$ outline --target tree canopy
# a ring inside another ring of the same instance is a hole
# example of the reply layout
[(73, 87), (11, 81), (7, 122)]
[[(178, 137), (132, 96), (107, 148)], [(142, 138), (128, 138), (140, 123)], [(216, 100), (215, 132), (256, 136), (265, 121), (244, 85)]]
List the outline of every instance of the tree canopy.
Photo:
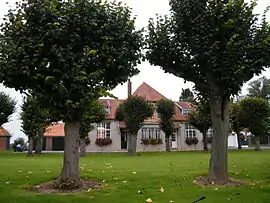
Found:
[(28, 96), (24, 98), (24, 101), (21, 107), (21, 110), (20, 117), (22, 121), (22, 128), (24, 133), (29, 137), (35, 137), (41, 135), (39, 134), (44, 134), (45, 131), (49, 124), (50, 125), (53, 121), (53, 120), (48, 111), (49, 110), (40, 107), (39, 102), (34, 96), (30, 95), (28, 95)]
[(118, 121), (122, 121), (125, 122), (127, 130), (128, 130), (129, 134), (129, 139), (128, 152), (133, 155), (137, 154), (136, 153), (137, 134), (140, 129), (143, 125), (144, 121), (148, 118), (153, 116), (153, 106), (147, 101), (142, 97), (136, 96), (130, 96), (126, 101), (120, 104), (117, 108), (115, 116)]
[(14, 100), (7, 94), (3, 92), (0, 92), (0, 126), (1, 126), (6, 123), (10, 121), (10, 117), (14, 112), (15, 114), (16, 108), (16, 104), (15, 100)]
[(189, 117), (188, 122), (193, 126), (199, 130), (203, 135), (204, 149), (207, 150), (208, 150), (208, 145), (207, 147), (208, 142), (207, 137), (207, 133), (208, 129), (212, 127), (212, 123), (210, 113), (210, 107), (208, 102), (207, 100), (205, 101), (201, 101), (197, 104), (195, 108), (189, 115)]
[(251, 97), (255, 97), (262, 98), (268, 100), (270, 99), (270, 79), (269, 79), (265, 77), (262, 77), (249, 83), (248, 92), (248, 96)]
[(270, 25), (266, 20), (266, 14), (263, 15), (261, 22), (259, 22), (258, 17), (253, 11), (256, 5), (254, 1), (247, 3), (243, 0), (236, 1), (232, 0), (221, 1), (207, 0), (203, 1), (199, 0), (170, 0), (170, 14), (164, 17), (160, 16), (155, 20), (150, 20), (148, 27), (148, 36), (147, 40), (148, 44), (147, 57), (152, 65), (160, 66), (166, 72), (171, 73), (176, 76), (195, 83), (195, 89), (209, 98), (212, 124), (213, 124), (213, 135), (212, 152), (210, 161), (209, 178), (213, 181), (221, 184), (226, 183), (228, 179), (227, 138), (229, 127), (229, 108), (230, 96), (238, 93), (244, 82), (248, 81), (256, 74), (260, 74), (262, 70), (270, 65), (270, 42), (269, 38), (270, 34)]
[(106, 114), (106, 111), (104, 106), (100, 101), (96, 100), (94, 101), (92, 101), (87, 107), (82, 119), (80, 123), (80, 134), (81, 138), (83, 138), (87, 137), (89, 132), (94, 129), (94, 124), (102, 122), (105, 118)]
[(171, 151), (171, 147), (170, 138), (174, 130), (173, 116), (175, 112), (175, 105), (173, 101), (166, 99), (162, 99), (157, 102), (157, 110), (159, 117), (160, 121), (159, 122), (160, 129), (165, 133), (166, 139), (166, 149), (167, 151)]
[(188, 88), (182, 88), (182, 91), (180, 97), (179, 96), (179, 101), (193, 102), (195, 101), (195, 97), (193, 92)]
[(34, 1), (25, 1), (18, 3), (16, 9), (10, 10), (1, 26), (0, 49), (1, 54), (0, 61), (0, 78), (6, 86), (10, 87), (23, 91), (31, 89), (38, 93), (40, 100), (51, 109), (52, 113), (64, 120), (78, 120), (83, 113), (85, 107), (92, 100), (102, 96), (104, 91), (113, 89), (120, 83), (124, 83), (128, 78), (139, 72), (134, 66), (140, 61), (141, 53), (142, 35), (140, 30), (136, 31), (134, 25), (134, 19), (131, 19), (131, 12), (129, 8), (115, 3), (103, 3), (100, 1), (91, 0), (65, 1), (32, 0)]

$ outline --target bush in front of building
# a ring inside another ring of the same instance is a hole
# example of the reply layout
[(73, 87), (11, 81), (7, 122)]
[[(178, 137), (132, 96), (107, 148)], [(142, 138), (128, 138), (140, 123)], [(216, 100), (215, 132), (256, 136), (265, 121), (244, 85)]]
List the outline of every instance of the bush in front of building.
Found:
[(158, 145), (163, 144), (163, 142), (161, 138), (157, 139), (141, 139), (142, 143), (142, 144), (147, 145), (151, 144), (152, 145)]
[(187, 137), (185, 141), (187, 145), (191, 146), (192, 145), (197, 145), (198, 143), (198, 138), (196, 137), (191, 137), (193, 138)]
[(110, 138), (97, 138), (95, 144), (101, 147), (103, 146), (107, 146), (111, 144), (112, 144), (112, 139)]

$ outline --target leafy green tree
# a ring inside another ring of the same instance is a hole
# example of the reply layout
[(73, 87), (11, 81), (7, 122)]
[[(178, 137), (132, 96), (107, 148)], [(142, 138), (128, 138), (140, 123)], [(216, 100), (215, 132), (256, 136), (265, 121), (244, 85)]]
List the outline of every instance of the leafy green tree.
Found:
[(53, 186), (60, 188), (68, 186), (66, 189), (81, 187), (82, 183), (79, 178), (79, 123), (89, 103), (104, 95), (106, 91), (113, 89), (119, 84), (126, 82), (129, 78), (138, 73), (136, 66), (140, 61), (142, 56), (141, 49), (143, 43), (141, 30), (135, 30), (134, 23), (136, 19), (131, 18), (131, 12), (129, 8), (115, 2), (106, 2), (91, 0), (66, 1), (62, 0), (27, 0), (17, 3), (16, 9), (9, 11), (1, 26), (0, 45), (0, 79), (6, 86), (14, 88), (23, 92), (30, 89), (36, 92), (41, 105), (49, 109), (52, 116), (58, 120), (65, 122), (65, 147), (63, 168), (60, 176)]
[(117, 108), (115, 116), (118, 121), (122, 121), (126, 123), (126, 127), (129, 133), (128, 136), (128, 153), (131, 155), (136, 155), (137, 140), (137, 136), (138, 132), (143, 125), (144, 121), (148, 118), (153, 116), (153, 106), (147, 102), (144, 98), (136, 96), (130, 96), (126, 101), (120, 104)]
[(12, 144), (11, 148), (15, 149), (18, 144), (22, 145), (23, 147), (25, 145), (25, 141), (23, 137), (19, 137), (17, 138), (16, 138)]
[(201, 102), (197, 104), (196, 109), (193, 110), (189, 115), (189, 123), (196, 128), (201, 132), (203, 136), (204, 150), (207, 151), (208, 149), (208, 144), (207, 133), (208, 129), (212, 127), (212, 123), (210, 113), (210, 108), (208, 100), (204, 101), (201, 101)]
[(20, 117), (22, 121), (22, 126), (23, 131), (28, 137), (28, 156), (32, 156), (32, 154), (34, 142), (34, 139), (36, 144), (35, 149), (35, 154), (41, 154), (42, 150), (42, 139), (46, 129), (51, 123), (53, 121), (51, 118), (48, 110), (40, 107), (39, 102), (36, 98), (31, 95), (28, 95), (28, 96), (24, 98), (24, 101), (21, 108), (21, 112)]
[(231, 103), (230, 106), (230, 121), (232, 130), (237, 134), (238, 145), (238, 149), (242, 149), (240, 136), (240, 132), (243, 127), (240, 122), (239, 117), (240, 116), (239, 114), (241, 110), (241, 107), (239, 102), (235, 102), (237, 103)]
[(105, 118), (106, 114), (106, 111), (104, 105), (100, 103), (101, 102), (97, 100), (92, 102), (87, 107), (87, 108), (80, 123), (80, 127), (79, 131), (80, 135), (80, 148), (81, 156), (84, 156), (86, 152), (86, 145), (89, 139), (88, 137), (88, 133), (94, 129), (94, 124), (102, 122)]
[(266, 131), (267, 127), (268, 120), (270, 116), (270, 109), (268, 101), (264, 99), (260, 98), (246, 98), (239, 103), (240, 107), (239, 117), (239, 121), (240, 125), (246, 128), (248, 128), (251, 133), (255, 136), (256, 144), (255, 150), (260, 150), (260, 137), (264, 136)]
[(268, 100), (270, 99), (270, 79), (267, 79), (266, 77), (262, 77), (249, 83), (248, 92), (248, 96), (251, 97), (255, 97), (262, 98)]
[(7, 94), (3, 92), (0, 92), (0, 126), (1, 126), (6, 123), (10, 121), (10, 117), (14, 112), (15, 114), (16, 108), (16, 102)]
[(209, 179), (219, 184), (227, 183), (228, 177), (227, 139), (229, 127), (229, 106), (230, 96), (237, 94), (244, 82), (248, 81), (256, 74), (260, 74), (265, 67), (269, 67), (270, 62), (269, 35), (270, 30), (265, 14), (262, 18), (261, 22), (258, 21), (258, 16), (253, 12), (256, 2), (248, 3), (242, 0), (237, 1), (233, 0), (220, 1), (208, 0), (170, 0), (169, 3), (171, 8), (170, 14), (164, 17), (157, 17), (156, 21), (150, 20), (149, 24), (148, 45), (147, 57), (152, 65), (160, 66), (166, 72), (174, 74), (176, 76), (195, 83), (195, 89), (199, 92), (205, 94), (210, 100), (211, 118), (213, 126), (213, 135), (212, 150), (209, 168)]
[(173, 101), (166, 99), (162, 99), (157, 102), (157, 111), (160, 119), (159, 124), (159, 125), (161, 129), (165, 134), (166, 141), (166, 151), (171, 151), (171, 136), (173, 132), (174, 128), (174, 124), (172, 119), (175, 112), (175, 105)]
[(182, 92), (180, 98), (179, 96), (179, 101), (184, 101), (193, 103), (195, 101), (195, 97), (193, 92), (188, 88), (184, 89), (185, 88), (182, 88)]

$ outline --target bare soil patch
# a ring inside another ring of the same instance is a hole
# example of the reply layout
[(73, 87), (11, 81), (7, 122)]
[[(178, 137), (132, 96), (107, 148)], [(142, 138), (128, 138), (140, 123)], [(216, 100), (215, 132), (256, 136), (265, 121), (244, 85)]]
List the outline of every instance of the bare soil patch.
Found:
[(51, 181), (40, 184), (36, 186), (32, 186), (28, 188), (31, 192), (32, 191), (44, 194), (53, 194), (57, 193), (66, 194), (82, 192), (90, 191), (95, 190), (99, 190), (103, 188), (101, 184), (96, 181), (87, 179), (81, 179), (81, 185), (79, 188), (72, 190), (55, 189), (54, 186), (55, 181)]
[(247, 185), (247, 183), (231, 178), (228, 179), (227, 183), (221, 183), (223, 184), (218, 183), (214, 183), (216, 182), (210, 180), (207, 176), (200, 176), (195, 178), (194, 183), (201, 186), (214, 186), (231, 187), (238, 187), (242, 186)]

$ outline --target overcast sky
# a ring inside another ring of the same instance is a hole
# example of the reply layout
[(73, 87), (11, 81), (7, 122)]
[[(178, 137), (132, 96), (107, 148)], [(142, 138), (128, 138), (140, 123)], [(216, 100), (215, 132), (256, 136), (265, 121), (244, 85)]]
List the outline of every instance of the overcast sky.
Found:
[[(148, 62), (144, 62), (144, 63), (138, 66), (140, 73), (136, 76), (131, 79), (132, 83), (132, 87), (134, 91), (143, 81), (147, 83), (168, 98), (174, 100), (178, 100), (182, 88), (192, 87), (192, 83), (184, 83), (184, 80), (176, 77), (170, 74), (166, 74), (158, 67), (151, 66)], [(149, 18), (154, 17), (156, 13), (163, 14), (168, 13), (169, 9), (169, 0), (121, 0), (133, 9), (133, 14), (137, 16), (137, 20), (136, 23), (137, 27), (146, 27), (148, 23)], [(12, 117), (12, 121), (3, 126), (13, 135), (13, 138), (24, 136), (24, 135), (21, 131), (20, 125), (21, 125), (19, 118), (20, 106), (22, 103), (22, 96), (17, 92), (12, 89), (5, 88), (3, 85), (0, 85), (0, 90), (8, 93), (18, 102), (17, 107), (17, 112)], [(0, 19), (6, 14), (8, 9), (10, 5), (14, 5), (15, 0), (0, 0)], [(127, 98), (127, 88), (125, 84), (117, 87), (112, 93), (119, 98)], [(255, 13), (262, 14), (266, 7), (270, 4), (270, 0), (258, 0), (258, 5), (255, 10)], [(270, 77), (270, 70), (263, 72), (263, 76)], [(246, 93), (246, 84), (243, 88), (243, 92)], [(270, 17), (268, 14), (268, 18), (270, 21)], [(7, 1), (10, 4), (6, 4)]]

